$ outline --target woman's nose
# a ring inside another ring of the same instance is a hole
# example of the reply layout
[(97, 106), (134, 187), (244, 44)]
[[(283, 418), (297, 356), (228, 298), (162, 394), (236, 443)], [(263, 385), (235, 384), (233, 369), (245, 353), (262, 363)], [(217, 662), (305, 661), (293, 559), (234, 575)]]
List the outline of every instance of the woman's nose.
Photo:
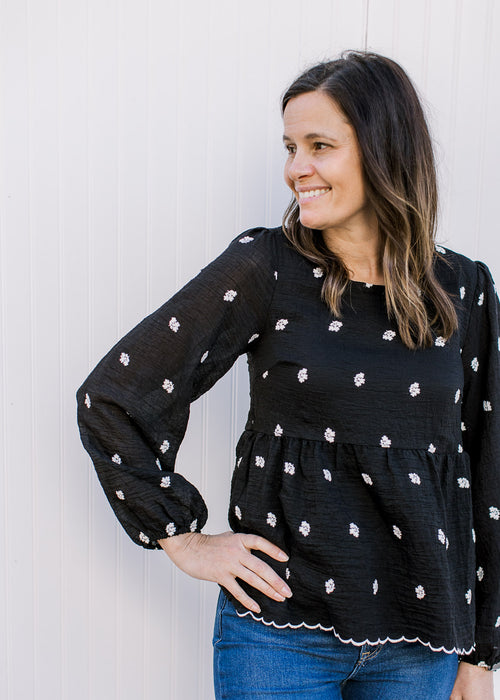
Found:
[(289, 176), (292, 180), (298, 180), (304, 177), (311, 176), (314, 172), (314, 167), (308, 154), (303, 151), (297, 151), (294, 155), (292, 162), (290, 164), (288, 172)]

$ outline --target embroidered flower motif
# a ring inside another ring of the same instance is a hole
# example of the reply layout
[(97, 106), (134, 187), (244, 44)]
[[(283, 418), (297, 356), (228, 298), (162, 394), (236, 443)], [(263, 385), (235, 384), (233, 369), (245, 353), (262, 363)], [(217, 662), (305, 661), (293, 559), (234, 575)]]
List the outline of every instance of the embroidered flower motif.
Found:
[(325, 589), (327, 594), (331, 594), (335, 589), (335, 584), (334, 580), (331, 578), (326, 581), (325, 582)]
[(172, 331), (176, 333), (180, 327), (180, 324), (176, 318), (177, 317), (172, 317), (169, 322), (169, 326)]
[(478, 298), (478, 303), (477, 301), (478, 306), (482, 306), (484, 302), (484, 292), (481, 292)]
[(274, 431), (274, 435), (277, 437), (278, 437), (282, 436), (283, 432), (283, 430), (279, 423), (277, 424)]
[(299, 532), (305, 537), (309, 536), (310, 530), (310, 525), (306, 520), (302, 521), (299, 527)]
[(140, 541), (146, 544), (148, 544), (150, 541), (149, 537), (142, 532), (141, 533), (140, 531), (139, 536)]
[(302, 368), (298, 373), (298, 380), (300, 383), (304, 383), (308, 378), (308, 371), (306, 368)]
[(255, 459), (255, 465), (261, 468), (263, 468), (265, 465), (265, 461), (264, 457), (260, 456), (256, 456)]
[(389, 448), (393, 442), (385, 435), (384, 434), (380, 440), (380, 446), (384, 448)]
[(265, 379), (266, 379), (269, 373), (270, 372), (266, 371), (262, 374), (262, 378)]
[(173, 382), (168, 379), (165, 379), (162, 385), (163, 389), (168, 393), (172, 393), (174, 389), (174, 385)]
[(165, 453), (169, 450), (170, 444), (168, 440), (166, 438), (162, 443), (160, 447), (160, 451), (164, 454)]
[(462, 420), (461, 425), (461, 430), (462, 432), (466, 431), (466, 426), (464, 422)]
[(176, 529), (175, 523), (171, 522), (169, 523), (168, 523), (165, 529), (167, 534), (167, 536), (171, 537), (171, 536), (175, 535)]
[(373, 283), (365, 283), (365, 287), (368, 288), (369, 288), (373, 287)]
[(457, 450), (459, 454), (463, 453), (463, 448), (462, 444), (458, 444)]
[(313, 273), (315, 278), (320, 278), (322, 277), (324, 273), (321, 267), (317, 267), (313, 269)]
[(125, 498), (124, 494), (122, 490), (118, 490), (115, 492), (117, 497), (121, 500), (125, 500)]
[(484, 577), (484, 571), (483, 567), (479, 566), (476, 573), (479, 581), (482, 581)]
[(295, 467), (293, 463), (289, 462), (285, 462), (284, 465), (284, 472), (288, 474), (293, 475), (295, 474)]
[(460, 488), (469, 488), (470, 486), (469, 480), (465, 477), (460, 477), (456, 479)]
[(200, 360), (200, 363), (203, 363), (207, 358), (209, 354), (209, 352), (207, 351), (205, 351), (202, 356)]
[(391, 341), (395, 338), (396, 334), (396, 332), (392, 330), (387, 330), (383, 333), (382, 338), (387, 341)]
[(239, 467), (241, 463), (242, 459), (242, 457), (240, 456), (237, 461), (236, 466)]
[(357, 538), (359, 538), (359, 528), (357, 524), (351, 522), (349, 526), (349, 534)]
[(89, 410), (91, 406), (91, 401), (90, 397), (88, 393), (86, 393), (85, 395), (85, 399), (84, 401), (85, 405)]
[(332, 475), (329, 469), (323, 469), (323, 473), (325, 480), (329, 481), (330, 483), (332, 480)]
[(395, 525), (393, 525), (393, 533), (398, 539), (402, 539), (402, 533), (399, 527)]
[(500, 616), (498, 616), (495, 625), (496, 629), (498, 627), (500, 627)]
[(487, 412), (492, 411), (492, 406), (490, 401), (485, 400), (484, 402), (483, 400), (483, 410)]
[(435, 346), (440, 347), (444, 347), (446, 342), (445, 338), (441, 336), (437, 336), (435, 340)]
[(446, 254), (446, 250), (441, 246), (440, 245), (436, 245), (435, 248), (438, 253), (442, 254)]
[(248, 342), (248, 344), (252, 343), (254, 341), (259, 338), (259, 334), (257, 333), (251, 336)]
[(472, 590), (470, 589), (469, 588), (465, 594), (465, 598), (468, 605), (470, 605), (472, 600)]
[(171, 480), (169, 475), (162, 477), (160, 484), (161, 487), (163, 488), (167, 488), (170, 486)]
[(236, 517), (240, 520), (242, 519), (242, 516), (241, 511), (238, 505), (237, 504), (234, 508), (234, 512)]
[(334, 332), (338, 332), (343, 325), (342, 321), (334, 320), (336, 321), (332, 321), (329, 325), (328, 330)]
[(120, 356), (119, 360), (124, 366), (128, 366), (130, 361), (130, 358), (128, 354), (123, 352), (122, 352)]
[(464, 286), (463, 286), (461, 287), (460, 288), (460, 298), (463, 300), (465, 296), (466, 291)]
[(190, 527), (190, 532), (196, 532), (198, 526), (198, 522), (197, 519), (195, 519), (191, 522)]
[(473, 527), (471, 531), (472, 537), (472, 539), (475, 544), (476, 542), (476, 535), (475, 530)]
[(280, 319), (276, 322), (275, 329), (275, 330), (279, 331), (284, 330), (288, 323), (288, 320), (286, 319)]
[(237, 295), (237, 292), (234, 290), (227, 290), (224, 295), (223, 299), (227, 302), (233, 302)]
[(116, 452), (111, 458), (113, 462), (117, 464), (121, 464), (122, 462), (121, 458)]
[(354, 382), (355, 386), (359, 388), (360, 387), (365, 384), (365, 374), (362, 372), (358, 372), (354, 377)]
[(490, 507), (489, 508), (489, 515), (491, 519), (498, 520), (500, 519), (500, 511), (498, 507), (492, 506)]
[(442, 529), (438, 529), (438, 539), (444, 546), (446, 543), (447, 539), (445, 534), (443, 530)]
[(456, 405), (460, 400), (461, 392), (461, 390), (459, 389), (457, 389), (454, 400)]
[(155, 463), (158, 468), (158, 469), (162, 470), (162, 466), (159, 459), (157, 458), (155, 462)]
[(419, 485), (421, 484), (421, 480), (419, 475), (416, 473), (409, 473), (408, 475), (411, 482), (415, 484)]
[(436, 448), (433, 443), (430, 443), (428, 448), (428, 452), (432, 453), (432, 454), (436, 452)]
[(477, 372), (479, 367), (479, 362), (477, 357), (474, 357), (471, 362), (471, 366), (474, 372)]
[(335, 439), (335, 431), (328, 427), (324, 432), (324, 436), (325, 440), (331, 443), (333, 443)]
[(274, 276), (276, 281), (278, 278), (278, 272), (276, 271), (274, 271)]
[(426, 595), (425, 590), (423, 587), (424, 586), (418, 585), (420, 586), (415, 587), (415, 592), (418, 599), (423, 599), (425, 596)]
[(275, 513), (269, 512), (267, 515), (267, 524), (274, 528), (276, 526), (277, 520)]
[(362, 473), (362, 477), (366, 484), (371, 485), (373, 485), (373, 482), (370, 476), (366, 473)]
[(372, 585), (373, 595), (375, 595), (378, 593), (379, 587), (378, 581), (379, 580), (375, 579)]
[(246, 244), (254, 240), (254, 238), (250, 236), (245, 236), (239, 239), (239, 243)]
[(290, 569), (287, 567), (285, 570), (285, 576), (287, 580), (290, 578)]
[(420, 394), (420, 387), (418, 382), (415, 382), (411, 384), (409, 388), (409, 392), (412, 397), (415, 397)]

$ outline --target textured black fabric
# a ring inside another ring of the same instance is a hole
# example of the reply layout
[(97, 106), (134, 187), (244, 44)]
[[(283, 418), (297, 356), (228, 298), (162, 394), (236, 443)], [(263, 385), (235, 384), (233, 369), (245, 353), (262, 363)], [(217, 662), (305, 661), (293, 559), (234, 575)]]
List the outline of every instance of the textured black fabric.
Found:
[[(439, 280), (455, 301), (460, 330), (448, 341), (436, 336), (433, 348), (411, 351), (402, 344), (395, 325), (387, 316), (384, 287), (351, 282), (343, 300), (341, 318), (334, 318), (320, 296), (323, 272), (297, 253), (287, 242), (280, 229), (253, 229), (237, 237), (225, 252), (163, 306), (122, 339), (101, 362), (77, 393), (81, 437), (93, 460), (105, 493), (132, 540), (152, 549), (162, 537), (200, 530), (206, 521), (206, 506), (196, 489), (173, 470), (176, 453), (185, 431), (191, 402), (215, 383), (242, 353), (248, 353), (251, 402), (246, 428), (238, 443), (228, 519), (233, 530), (260, 534), (290, 553), (285, 565), (263, 557), (288, 581), (294, 596), (280, 604), (251, 589), (263, 612), (259, 619), (278, 626), (302, 624), (332, 629), (341, 640), (357, 643), (405, 639), (464, 654), (477, 644), (468, 661), (490, 665), (500, 660), (500, 465), (499, 461), (500, 401), (498, 302), (488, 268), (441, 247), (434, 263)], [(250, 614), (236, 602), (239, 613)]]

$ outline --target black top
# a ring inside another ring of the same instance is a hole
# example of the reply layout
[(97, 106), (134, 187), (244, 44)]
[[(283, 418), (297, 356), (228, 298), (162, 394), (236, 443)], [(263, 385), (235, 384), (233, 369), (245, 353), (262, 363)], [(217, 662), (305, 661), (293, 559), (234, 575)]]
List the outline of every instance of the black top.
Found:
[[(323, 271), (293, 250), (280, 229), (253, 229), (239, 236), (228, 249), (156, 312), (145, 319), (110, 351), (78, 391), (80, 431), (111, 505), (133, 541), (155, 549), (159, 538), (202, 529), (207, 517), (205, 504), (195, 487), (173, 471), (176, 453), (186, 430), (190, 403), (210, 388), (243, 352), (248, 354), (252, 402), (246, 427), (238, 443), (229, 512), (232, 530), (260, 534), (289, 553), (290, 561), (281, 564), (256, 551), (289, 583), (294, 596), (279, 604), (244, 584), (263, 611), (256, 619), (281, 627), (306, 625), (334, 631), (340, 640), (357, 644), (405, 640), (418, 641), (436, 650), (466, 654), (476, 645), (469, 662), (491, 665), (500, 660), (500, 339), (497, 298), (487, 266), (438, 246), (434, 265), (440, 283), (453, 296), (460, 328), (448, 341), (436, 336), (432, 348), (413, 351), (402, 344), (395, 324), (387, 315), (384, 287), (352, 281), (343, 297), (341, 318), (334, 318), (321, 297)], [(240, 614), (252, 614), (234, 600)]]

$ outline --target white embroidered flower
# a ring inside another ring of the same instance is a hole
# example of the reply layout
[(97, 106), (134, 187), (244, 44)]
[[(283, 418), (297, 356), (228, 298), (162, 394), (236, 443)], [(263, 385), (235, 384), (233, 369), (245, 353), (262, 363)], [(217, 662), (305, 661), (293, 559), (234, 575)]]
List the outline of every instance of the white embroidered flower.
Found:
[(461, 390), (459, 389), (457, 389), (454, 400), (456, 405), (460, 400), (461, 392)]
[(466, 291), (464, 286), (463, 286), (461, 287), (460, 288), (460, 298), (463, 300), (465, 296)]
[(351, 522), (349, 526), (349, 534), (357, 538), (359, 537), (359, 528), (357, 524)]
[(295, 474), (295, 467), (293, 463), (289, 462), (285, 462), (284, 465), (284, 472), (288, 474), (293, 475)]
[(205, 351), (202, 356), (200, 360), (200, 363), (203, 363), (207, 358), (209, 354), (209, 352), (207, 351)]
[(239, 243), (246, 244), (254, 240), (254, 238), (250, 236), (245, 236), (239, 239)]
[(368, 288), (369, 288), (373, 287), (373, 283), (365, 283), (365, 287)]
[(252, 343), (254, 341), (259, 338), (259, 334), (257, 333), (251, 336), (248, 342), (248, 344)]
[(300, 383), (304, 383), (308, 378), (308, 371), (306, 368), (302, 368), (298, 373), (298, 380)]
[(150, 542), (149, 537), (142, 532), (141, 533), (140, 531), (139, 536), (140, 541), (146, 544), (147, 544)]
[(498, 507), (492, 506), (490, 507), (489, 508), (489, 516), (491, 519), (498, 520), (500, 519), (500, 511)]
[(195, 519), (191, 522), (190, 527), (190, 532), (196, 532), (198, 526), (198, 522), (197, 519)]
[(155, 462), (156, 466), (161, 470), (162, 468), (162, 466), (159, 459), (157, 458)]
[(276, 281), (278, 278), (278, 272), (276, 271), (274, 271), (274, 276)]
[(227, 290), (224, 295), (223, 299), (227, 302), (233, 302), (237, 295), (237, 292), (234, 290)]
[(462, 444), (458, 444), (457, 450), (459, 454), (463, 453), (463, 448)]
[(242, 457), (239, 457), (237, 461), (236, 466), (239, 467), (241, 463), (242, 459)]
[(420, 394), (420, 387), (418, 382), (415, 382), (411, 384), (409, 388), (409, 392), (412, 397), (415, 397)]
[(256, 456), (255, 459), (255, 465), (261, 468), (263, 468), (265, 465), (265, 461), (264, 457), (260, 456)]
[(171, 522), (169, 523), (168, 523), (165, 529), (167, 534), (167, 536), (171, 537), (171, 536), (175, 535), (176, 529), (175, 523)]
[(478, 298), (478, 303), (477, 301), (478, 306), (482, 306), (484, 302), (484, 292), (481, 292)]
[(446, 250), (441, 246), (440, 245), (436, 245), (435, 248), (438, 253), (442, 254), (446, 254)]
[(447, 536), (446, 538), (446, 550), (448, 550), (449, 546), (449, 540)]
[(335, 584), (334, 580), (331, 578), (326, 581), (325, 582), (325, 589), (327, 594), (331, 594), (335, 589)]
[(378, 581), (379, 580), (375, 579), (372, 585), (373, 595), (375, 595), (378, 593), (379, 587)]
[(472, 600), (472, 590), (470, 589), (469, 588), (465, 594), (465, 598), (468, 605), (470, 605)]
[(365, 384), (365, 374), (362, 372), (358, 372), (354, 377), (354, 382), (355, 386), (359, 388), (360, 387)]
[(392, 442), (390, 438), (389, 438), (385, 435), (384, 434), (380, 440), (380, 446), (384, 448), (388, 448), (391, 446)]
[(280, 319), (276, 322), (275, 329), (275, 330), (279, 331), (284, 330), (288, 323), (288, 320), (286, 319)]
[(113, 462), (117, 464), (121, 464), (122, 462), (121, 458), (116, 452), (111, 458)]
[(444, 347), (446, 342), (445, 338), (441, 336), (437, 336), (435, 340), (435, 346), (440, 347)]
[(89, 410), (91, 406), (91, 401), (90, 397), (88, 393), (86, 393), (85, 395), (85, 399), (84, 401), (85, 405)]
[(476, 542), (476, 535), (475, 530), (473, 527), (471, 531), (472, 537), (472, 539), (475, 544)]
[(387, 330), (383, 333), (382, 338), (387, 341), (391, 341), (395, 338), (396, 334), (396, 332), (392, 330)]
[(470, 484), (468, 479), (465, 477), (460, 477), (456, 479), (460, 488), (470, 488)]
[(495, 625), (496, 628), (500, 627), (500, 616), (498, 616)]
[(476, 573), (479, 581), (482, 581), (484, 577), (484, 571), (483, 567), (479, 566)]
[(362, 473), (362, 477), (366, 484), (371, 485), (373, 485), (373, 482), (370, 476), (366, 473)]
[(343, 325), (342, 321), (334, 320), (336, 321), (332, 321), (329, 325), (328, 330), (334, 332), (338, 332)]
[(266, 371), (262, 374), (262, 378), (265, 379), (266, 379), (269, 373), (270, 372)]
[(274, 528), (276, 526), (277, 520), (276, 516), (274, 513), (270, 512), (267, 515), (267, 524)]
[(466, 431), (466, 426), (464, 422), (462, 420), (461, 425), (461, 430), (462, 432)]
[(395, 525), (393, 525), (393, 533), (398, 539), (402, 539), (402, 533), (399, 527)]
[(128, 366), (130, 361), (130, 358), (128, 354), (123, 352), (122, 352), (120, 356), (119, 360), (124, 366)]
[(321, 267), (317, 267), (313, 269), (313, 273), (315, 278), (320, 278), (322, 277), (324, 273)]
[(287, 567), (285, 570), (285, 576), (287, 580), (290, 578), (290, 569)]
[(172, 381), (168, 379), (165, 379), (162, 385), (163, 389), (168, 393), (172, 393), (174, 389), (174, 385)]
[(473, 370), (473, 371), (477, 372), (479, 367), (479, 362), (477, 357), (474, 357), (471, 362), (471, 366)]
[(278, 437), (282, 436), (283, 432), (283, 430), (279, 423), (277, 424), (274, 431), (274, 435), (277, 437)]
[(420, 586), (415, 587), (415, 592), (418, 599), (423, 599), (425, 596), (426, 595), (425, 590), (423, 587), (424, 586), (418, 585)]
[(242, 516), (241, 511), (238, 505), (237, 504), (234, 508), (234, 512), (236, 517), (240, 520), (242, 519)]
[(171, 480), (169, 475), (162, 477), (160, 484), (161, 487), (163, 488), (167, 488), (170, 486)]
[(333, 443), (335, 439), (335, 431), (328, 427), (324, 432), (324, 436), (325, 440), (331, 443)]
[(323, 473), (325, 480), (329, 481), (330, 483), (332, 480), (332, 475), (329, 469), (323, 469)]
[(446, 536), (443, 530), (442, 529), (438, 529), (438, 539), (444, 546), (446, 543)]
[(121, 500), (125, 500), (125, 498), (124, 494), (122, 490), (118, 490), (115, 492), (117, 497)]
[(490, 401), (486, 400), (484, 401), (483, 402), (483, 410), (487, 412), (492, 411), (492, 406)]
[(432, 454), (436, 452), (436, 448), (433, 443), (430, 443), (428, 448), (428, 452), (432, 453)]
[(166, 438), (162, 443), (160, 447), (160, 451), (164, 454), (165, 453), (169, 450), (170, 444), (168, 440)]
[(176, 333), (180, 327), (180, 324), (176, 317), (172, 317), (169, 322), (169, 326), (172, 331)]
[(411, 482), (415, 484), (419, 485), (421, 484), (421, 480), (419, 475), (416, 473), (409, 473), (408, 476)]
[(310, 530), (310, 524), (306, 521), (302, 521), (299, 527), (299, 532), (305, 537), (309, 536)]

